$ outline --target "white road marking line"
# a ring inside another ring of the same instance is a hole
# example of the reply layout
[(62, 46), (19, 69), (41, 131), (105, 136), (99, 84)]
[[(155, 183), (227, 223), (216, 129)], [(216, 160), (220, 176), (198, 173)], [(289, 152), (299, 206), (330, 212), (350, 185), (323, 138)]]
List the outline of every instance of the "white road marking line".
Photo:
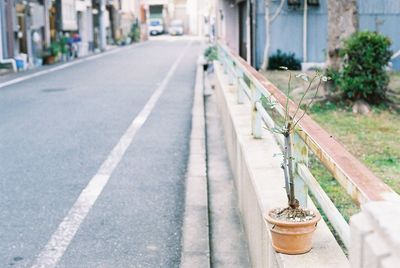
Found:
[(55, 267), (65, 252), (75, 235), (77, 231), (109, 180), (112, 173), (122, 158), (132, 141), (135, 135), (145, 122), (149, 116), (173, 75), (177, 67), (191, 44), (190, 42), (175, 62), (160, 85), (152, 95), (141, 111), (133, 121), (125, 133), (100, 167), (96, 174), (90, 181), (86, 187), (82, 192), (64, 219), (53, 234), (47, 244), (38, 256), (32, 268), (50, 268)]
[(50, 69), (39, 71), (35, 73), (31, 74), (8, 81), (1, 83), (0, 84), (0, 89), (8, 86), (22, 82), (29, 79), (47, 74), (64, 69), (70, 67), (74, 65), (104, 57), (105, 56), (114, 54), (122, 51), (128, 48), (132, 48), (140, 46), (144, 44), (145, 43), (141, 43), (136, 45), (122, 49), (116, 49), (95, 55), (87, 57), (88, 58), (79, 59), (73, 62), (66, 63), (56, 67)]

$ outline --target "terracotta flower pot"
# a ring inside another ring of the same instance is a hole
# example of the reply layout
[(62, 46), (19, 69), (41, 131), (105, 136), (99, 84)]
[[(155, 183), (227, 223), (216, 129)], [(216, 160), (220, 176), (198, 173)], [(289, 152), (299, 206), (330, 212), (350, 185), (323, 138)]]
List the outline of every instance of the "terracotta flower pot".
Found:
[(320, 214), (316, 211), (313, 210), (315, 217), (311, 219), (306, 221), (296, 222), (292, 222), (280, 220), (275, 219), (270, 216), (270, 210), (265, 218), (268, 223), (272, 224), (271, 230), (272, 245), (277, 252), (287, 254), (301, 254), (306, 253), (310, 251), (312, 247), (312, 237), (315, 230), (318, 222), (321, 218)]
[(44, 63), (47, 65), (54, 64), (55, 62), (55, 57), (52, 55), (48, 55), (50, 56), (46, 56), (44, 59)]

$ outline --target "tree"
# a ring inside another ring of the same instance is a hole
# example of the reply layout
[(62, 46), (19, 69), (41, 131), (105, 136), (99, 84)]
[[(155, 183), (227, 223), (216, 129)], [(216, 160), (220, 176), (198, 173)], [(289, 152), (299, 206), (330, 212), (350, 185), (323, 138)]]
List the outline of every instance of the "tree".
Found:
[(270, 26), (273, 21), (277, 18), (281, 11), (285, 2), (285, 0), (280, 0), (280, 3), (278, 7), (272, 16), (270, 14), (270, 1), (272, 0), (265, 0), (265, 45), (264, 49), (263, 62), (261, 68), (262, 69), (267, 69), (268, 65), (268, 61), (270, 45), (270, 41), (271, 35)]
[(339, 55), (339, 51), (342, 45), (342, 41), (358, 30), (358, 11), (357, 0), (328, 0), (328, 57), (327, 62), (329, 66), (335, 70), (339, 70), (341, 62)]

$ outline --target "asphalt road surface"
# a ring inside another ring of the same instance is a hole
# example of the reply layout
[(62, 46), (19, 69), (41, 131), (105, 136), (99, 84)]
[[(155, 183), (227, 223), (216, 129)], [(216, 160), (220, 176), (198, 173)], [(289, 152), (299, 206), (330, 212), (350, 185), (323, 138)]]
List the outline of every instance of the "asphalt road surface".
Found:
[(0, 88), (0, 267), (178, 267), (180, 260), (181, 229), (184, 200), (184, 180), (187, 162), (196, 61), (201, 46), (199, 41), (175, 39), (152, 40), (133, 47), (129, 47), (46, 74)]

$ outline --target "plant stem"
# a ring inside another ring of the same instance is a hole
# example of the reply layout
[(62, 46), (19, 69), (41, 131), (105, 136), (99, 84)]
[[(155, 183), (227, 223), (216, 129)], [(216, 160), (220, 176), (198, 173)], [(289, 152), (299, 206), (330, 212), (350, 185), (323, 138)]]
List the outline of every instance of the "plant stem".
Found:
[(284, 141), (285, 141), (284, 148), (283, 161), (282, 168), (284, 172), (285, 184), (285, 188), (288, 200), (289, 204), (290, 202), (290, 188), (289, 183), (288, 164), (288, 146), (290, 146), (289, 142), (288, 144), (288, 139), (286, 139), (286, 135), (290, 135), (287, 133), (283, 135), (285, 136)]
[(290, 93), (291, 87), (291, 82), (292, 74), (289, 70), (288, 90), (286, 96), (285, 113), (285, 117), (284, 122), (287, 122), (289, 119), (289, 109), (288, 109)]
[(291, 140), (291, 136), (292, 134), (291, 129), (292, 127), (290, 121), (287, 126), (288, 133), (285, 136), (285, 144), (287, 147), (287, 164), (289, 179), (289, 189), (290, 187), (289, 196), (289, 206), (293, 208), (294, 208), (298, 207), (298, 203), (295, 197), (295, 193), (294, 180), (292, 156)]

